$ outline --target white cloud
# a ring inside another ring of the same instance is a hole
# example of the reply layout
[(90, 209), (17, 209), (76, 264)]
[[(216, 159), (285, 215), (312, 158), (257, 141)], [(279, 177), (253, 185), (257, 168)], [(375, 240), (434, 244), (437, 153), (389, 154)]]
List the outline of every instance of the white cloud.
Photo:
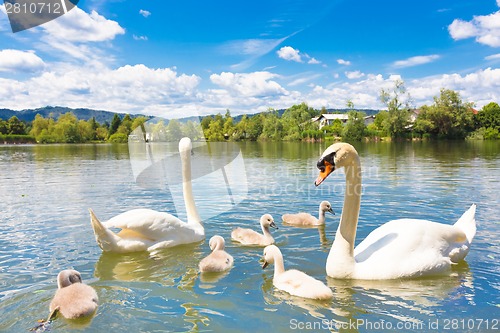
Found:
[(470, 21), (464, 21), (456, 18), (449, 26), (448, 29), (450, 34), (453, 39), (458, 40), (475, 37), (476, 42), (493, 47), (500, 47), (500, 11), (498, 11), (489, 15), (481, 16), (476, 16)]
[(45, 65), (44, 61), (36, 55), (34, 51), (23, 51), (11, 49), (7, 49), (3, 50), (0, 50), (0, 72), (36, 72), (44, 70)]
[(394, 62), (393, 65), (394, 67), (399, 68), (410, 67), (424, 64), (429, 63), (436, 60), (440, 58), (440, 57), (441, 56), (433, 54), (435, 55), (417, 56), (411, 57), (407, 59)]
[(262, 71), (261, 72), (243, 73), (222, 72), (221, 74), (212, 74), (209, 79), (215, 84), (223, 88), (230, 93), (246, 97), (264, 97), (282, 95), (286, 95), (287, 91), (282, 86), (272, 79), (277, 78), (279, 75), (268, 72)]
[(338, 64), (347, 66), (351, 65), (351, 62), (343, 59), (337, 59), (337, 62)]
[(147, 41), (148, 39), (148, 37), (146, 36), (138, 36), (134, 34), (132, 35), (134, 36), (132, 36), (134, 40)]
[(151, 12), (146, 10), (140, 9), (139, 12), (139, 14), (146, 18), (150, 16), (151, 14)]
[(313, 57), (309, 59), (308, 64), (320, 64), (322, 63)]
[(464, 75), (456, 74), (446, 74), (413, 80), (407, 84), (407, 89), (416, 101), (418, 106), (425, 103), (432, 104), (432, 97), (439, 95), (440, 88), (450, 89), (459, 92), (463, 100), (476, 103), (479, 108), (490, 102), (500, 100), (500, 68), (493, 69), (489, 68)]
[(348, 79), (358, 79), (366, 75), (358, 70), (356, 71), (349, 71), (345, 72), (345, 74)]
[(50, 36), (59, 40), (63, 40), (71, 42), (100, 42), (114, 39), (117, 35), (124, 34), (125, 30), (115, 21), (107, 19), (94, 11), (89, 14), (77, 7), (75, 7), (66, 14), (41, 26), (41, 27), (47, 31)]
[(12, 80), (0, 80), (0, 99), (5, 101), (3, 107), (16, 109), (33, 108), (49, 105), (62, 105), (70, 107), (84, 107), (121, 112), (140, 113), (146, 108), (152, 112), (148, 114), (162, 116), (151, 111), (150, 106), (155, 103), (167, 106), (177, 106), (196, 101), (197, 88), (201, 79), (195, 75), (178, 74), (175, 69), (165, 68), (154, 69), (141, 65), (127, 65), (116, 69), (103, 68), (95, 69), (80, 67), (65, 67), (60, 70), (54, 69), (45, 72), (40, 75), (24, 81)]
[(313, 64), (311, 65), (321, 64), (322, 62), (313, 57), (312, 57), (305, 53), (301, 53), (298, 49), (294, 49), (293, 47), (289, 46), (285, 46), (281, 48), (276, 52), (279, 58), (289, 61), (292, 61), (300, 63), (307, 62), (307, 64)]
[[(491, 55), (485, 57), (485, 60), (493, 60), (500, 59), (500, 53)], [(500, 0), (497, 0), (499, 1), (500, 1)]]
[(89, 14), (77, 7), (75, 7), (68, 13), (35, 29), (31, 29), (32, 33), (37, 34), (37, 38), (33, 43), (38, 50), (43, 52), (52, 58), (59, 59), (66, 63), (73, 63), (78, 62), (82, 63), (86, 66), (92, 65), (92, 66), (105, 64), (109, 65), (113, 63), (116, 58), (108, 52), (110, 43), (103, 43), (113, 40), (117, 35), (124, 34), (125, 30), (115, 21), (107, 19), (94, 11)]
[(293, 61), (301, 63), (303, 61), (299, 50), (297, 50), (292, 47), (288, 46), (284, 46), (276, 52), (279, 58), (289, 61)]

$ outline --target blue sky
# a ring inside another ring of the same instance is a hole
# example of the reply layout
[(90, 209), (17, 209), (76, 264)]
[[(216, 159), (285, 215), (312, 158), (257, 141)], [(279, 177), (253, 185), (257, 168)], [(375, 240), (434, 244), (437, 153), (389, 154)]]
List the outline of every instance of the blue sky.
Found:
[(350, 99), (356, 108), (384, 108), (379, 99), (380, 90), (392, 88), (396, 79), (403, 80), (415, 107), (431, 103), (442, 87), (458, 91), (464, 100), (476, 103), (477, 109), (492, 101), (500, 102), (500, 0), (463, 1), (449, 0), (389, 1), (306, 0), (294, 1), (180, 1), (123, 1), (85, 0), (67, 14), (38, 27), (12, 34), (4, 5), (0, 6), (0, 108), (24, 109), (55, 105), (92, 108), (120, 112), (138, 113), (166, 117), (212, 114), (228, 109), (234, 114), (253, 113), (273, 108), (279, 109), (303, 102), (317, 108), (344, 108)]

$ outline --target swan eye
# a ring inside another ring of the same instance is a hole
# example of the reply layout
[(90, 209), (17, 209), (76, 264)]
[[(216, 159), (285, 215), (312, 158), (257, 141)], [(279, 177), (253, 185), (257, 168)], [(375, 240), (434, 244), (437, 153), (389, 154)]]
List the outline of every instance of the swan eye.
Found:
[(324, 160), (322, 157), (317, 163), (317, 168), (322, 172), (324, 172), (325, 171), (325, 167)]

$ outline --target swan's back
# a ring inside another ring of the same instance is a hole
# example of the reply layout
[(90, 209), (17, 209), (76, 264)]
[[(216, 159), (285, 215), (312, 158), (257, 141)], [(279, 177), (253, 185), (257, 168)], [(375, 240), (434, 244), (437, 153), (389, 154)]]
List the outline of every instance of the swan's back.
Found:
[(188, 226), (189, 225), (178, 218), (168, 213), (147, 209), (133, 209), (120, 214), (103, 223), (107, 228), (119, 228), (123, 230), (130, 230), (141, 235), (145, 238), (154, 240), (159, 239), (170, 233)]
[(200, 261), (199, 266), (200, 272), (222, 272), (227, 270), (231, 268), (233, 264), (233, 257), (223, 250), (215, 250), (209, 255)]
[(98, 306), (98, 296), (93, 288), (83, 283), (75, 283), (71, 285), (57, 290), (56, 294), (50, 304), (50, 308), (51, 314), (56, 308), (62, 316), (68, 319), (74, 319), (91, 316), (94, 314)]
[[(95, 215), (91, 210), (91, 220), (98, 243), (104, 251), (121, 252), (129, 252), (145, 250), (152, 251), (159, 248), (171, 247), (178, 245), (200, 241), (204, 239), (204, 229), (202, 225), (197, 223), (186, 223), (171, 214), (156, 211), (149, 209), (134, 209), (120, 214), (103, 223), (99, 222)], [(111, 228), (117, 228), (122, 229), (116, 235), (111, 232)]]
[(199, 262), (199, 268), (201, 272), (222, 272), (227, 270), (231, 268), (233, 264), (233, 257), (224, 250), (225, 244), (224, 238), (218, 235), (216, 235), (211, 238), (209, 242), (209, 246), (212, 251), (213, 252)]
[(318, 219), (314, 216), (308, 213), (300, 212), (302, 213), (292, 214), (286, 214), (282, 215), (282, 219), (284, 223), (295, 225), (318, 225), (319, 223)]
[(97, 308), (97, 304), (98, 298), (95, 290), (91, 287), (82, 283), (81, 274), (77, 271), (72, 269), (68, 269), (60, 272), (57, 277), (58, 289), (50, 304), (51, 318), (58, 312), (66, 318), (73, 319), (90, 316), (94, 314)]
[(291, 269), (280, 274), (274, 277), (273, 282), (276, 288), (287, 292), (292, 295), (306, 298), (323, 300), (332, 298), (333, 294), (332, 290), (322, 282), (300, 271), (293, 269)]
[(266, 236), (255, 231), (251, 229), (237, 227), (232, 231), (231, 236), (232, 239), (241, 243), (245, 245), (259, 245), (263, 246), (273, 244), (275, 239), (271, 236)]

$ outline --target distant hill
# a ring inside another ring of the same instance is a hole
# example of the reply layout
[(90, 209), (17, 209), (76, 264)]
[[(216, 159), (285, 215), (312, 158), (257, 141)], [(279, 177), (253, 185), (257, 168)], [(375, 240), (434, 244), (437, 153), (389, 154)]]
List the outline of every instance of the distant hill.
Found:
[[(106, 111), (81, 108), (74, 109), (66, 107), (54, 106), (56, 107), (48, 106), (43, 108), (33, 109), (29, 109), (18, 111), (7, 109), (0, 109), (0, 119), (6, 120), (14, 116), (23, 121), (32, 122), (37, 114), (39, 114), (45, 118), (52, 118), (57, 119), (60, 115), (71, 111), (79, 119), (88, 120), (95, 116), (96, 121), (100, 123), (106, 122), (110, 123), (114, 116), (115, 112)], [(127, 114), (123, 113), (117, 113), (122, 118)], [(132, 115), (136, 117), (140, 115)]]

